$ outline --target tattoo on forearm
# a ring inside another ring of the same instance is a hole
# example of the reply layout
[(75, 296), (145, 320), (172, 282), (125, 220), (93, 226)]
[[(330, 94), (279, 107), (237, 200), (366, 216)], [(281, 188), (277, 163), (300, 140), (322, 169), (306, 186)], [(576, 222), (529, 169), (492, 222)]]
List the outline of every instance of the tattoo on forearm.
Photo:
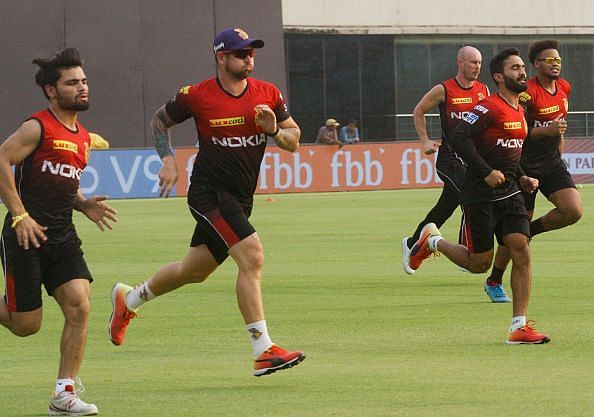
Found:
[(152, 119), (149, 126), (151, 135), (153, 136), (156, 150), (161, 159), (174, 153), (171, 148), (170, 139), (169, 128), (175, 124), (168, 116), (164, 107), (161, 107), (155, 114)]

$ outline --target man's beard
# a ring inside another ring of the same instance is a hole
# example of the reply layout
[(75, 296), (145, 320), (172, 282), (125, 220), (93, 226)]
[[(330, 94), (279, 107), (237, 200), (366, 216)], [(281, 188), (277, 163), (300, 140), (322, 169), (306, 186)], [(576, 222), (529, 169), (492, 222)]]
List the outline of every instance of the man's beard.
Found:
[(89, 101), (84, 102), (80, 102), (76, 101), (72, 102), (67, 101), (60, 93), (57, 93), (57, 103), (60, 108), (64, 110), (71, 111), (85, 111), (89, 109)]
[(240, 81), (246, 79), (251, 75), (252, 69), (231, 70), (227, 64), (226, 69), (227, 73), (237, 80)]
[(515, 93), (521, 93), (527, 90), (528, 88), (527, 83), (521, 84), (518, 81), (504, 75), (503, 76), (504, 80), (504, 84), (506, 88)]

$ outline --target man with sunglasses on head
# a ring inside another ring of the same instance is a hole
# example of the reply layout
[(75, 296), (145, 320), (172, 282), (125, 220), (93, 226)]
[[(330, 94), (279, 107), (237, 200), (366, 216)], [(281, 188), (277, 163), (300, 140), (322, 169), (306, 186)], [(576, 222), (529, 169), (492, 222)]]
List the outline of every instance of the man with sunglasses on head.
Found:
[[(539, 179), (539, 190), (555, 207), (543, 216), (531, 221), (530, 228), (531, 238), (541, 233), (565, 227), (577, 222), (582, 217), (583, 205), (579, 193), (561, 156), (563, 146), (564, 134), (567, 128), (568, 101), (571, 89), (570, 84), (560, 76), (562, 59), (559, 54), (559, 42), (555, 40), (543, 40), (534, 43), (529, 50), (529, 59), (536, 72), (536, 76), (527, 81), (528, 88), (520, 97), (520, 102), (524, 105), (529, 129), (529, 134), (523, 146), (521, 164), (527, 176)], [(487, 285), (501, 284), (503, 275), (510, 258), (507, 250), (500, 246), (497, 251), (491, 274), (487, 279)], [(523, 193), (529, 217), (532, 219), (535, 206), (536, 193)]]
[(192, 173), (188, 196), (189, 209), (196, 222), (188, 253), (182, 261), (163, 266), (153, 277), (133, 288), (121, 283), (115, 283), (112, 293), (113, 310), (110, 322), (110, 339), (116, 346), (124, 343), (126, 328), (140, 306), (150, 300), (188, 284), (203, 282), (230, 255), (238, 266), (238, 276), (236, 285), (237, 299), (252, 344), (255, 361), (253, 375), (260, 376), (297, 365), (305, 358), (304, 352), (284, 350), (273, 343), (268, 333), (263, 307), (261, 288), (261, 276), (263, 264), (263, 248), (257, 233), (249, 221), (261, 162), (265, 151), (267, 137), (271, 137), (280, 148), (293, 153), (299, 146), (300, 129), (288, 112), (284, 99), (277, 87), (270, 83), (249, 78), (254, 66), (255, 51), (265, 45), (261, 39), (250, 39), (246, 32), (238, 28), (229, 28), (218, 34), (214, 41), (213, 50), (219, 75), (194, 85), (182, 87), (174, 98), (157, 110), (150, 123), (150, 130), (155, 140), (157, 151), (163, 162), (160, 172), (160, 195), (168, 198), (178, 178), (178, 171), (170, 144), (169, 130), (173, 126), (190, 118), (194, 119), (199, 139), (199, 149)]

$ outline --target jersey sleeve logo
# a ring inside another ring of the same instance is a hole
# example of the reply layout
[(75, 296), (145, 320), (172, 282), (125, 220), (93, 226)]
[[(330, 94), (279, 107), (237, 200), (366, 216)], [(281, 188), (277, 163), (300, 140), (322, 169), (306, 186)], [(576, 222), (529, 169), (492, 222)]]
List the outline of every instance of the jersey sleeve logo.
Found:
[(524, 92), (522, 92), (521, 94), (520, 92), (519, 98), (520, 102), (525, 103), (530, 102), (532, 98), (528, 93)]
[(480, 91), (477, 95), (478, 101), (482, 101), (485, 97), (486, 96), (482, 93)]
[(183, 94), (186, 95), (188, 94), (191, 87), (192, 86), (186, 86), (182, 87), (179, 91), (179, 94)]

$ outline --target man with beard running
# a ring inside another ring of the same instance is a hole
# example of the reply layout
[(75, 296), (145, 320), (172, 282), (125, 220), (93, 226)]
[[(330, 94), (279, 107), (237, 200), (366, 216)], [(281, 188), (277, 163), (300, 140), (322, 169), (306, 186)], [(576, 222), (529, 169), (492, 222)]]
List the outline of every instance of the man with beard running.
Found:
[[(37, 58), (32, 62), (40, 67), (34, 79), (49, 101), (49, 108), (33, 114), (0, 146), (0, 195), (8, 210), (3, 227), (0, 248), (5, 277), (5, 296), (0, 299), (0, 323), (17, 336), (25, 337), (39, 332), (42, 320), (42, 285), (61, 307), (65, 320), (60, 343), (60, 360), (55, 392), (50, 399), (49, 415), (85, 416), (98, 414), (97, 406), (81, 401), (75, 387), (85, 348), (87, 336), (91, 274), (88, 269), (72, 219), (72, 209), (81, 211), (102, 230), (111, 227), (110, 221), (117, 221), (115, 210), (104, 203), (106, 196), (97, 196), (85, 199), (79, 189), (80, 174), (88, 162), (91, 141), (88, 132), (77, 120), (78, 112), (87, 110), (89, 105), (87, 80), (79, 53), (75, 48), (68, 48), (48, 58)], [(10, 165), (16, 165), (14, 177)]]
[(132, 288), (121, 283), (115, 284), (112, 294), (113, 311), (110, 321), (110, 339), (116, 346), (124, 343), (126, 328), (142, 304), (187, 284), (203, 282), (228, 256), (232, 257), (239, 269), (236, 287), (237, 299), (253, 348), (255, 376), (265, 375), (300, 363), (305, 358), (304, 353), (287, 351), (274, 344), (268, 334), (261, 293), (261, 275), (263, 263), (263, 250), (259, 237), (249, 220), (261, 162), (266, 146), (266, 136), (271, 137), (281, 149), (293, 152), (299, 147), (300, 128), (289, 114), (284, 100), (278, 88), (269, 83), (248, 77), (253, 70), (255, 50), (264, 46), (263, 40), (249, 38), (246, 32), (238, 28), (230, 28), (219, 33), (214, 40), (213, 48), (219, 75), (195, 85), (183, 87), (172, 100), (157, 110), (150, 124), (158, 152), (163, 162), (159, 175), (162, 195), (169, 195), (178, 178), (178, 170), (170, 147), (169, 130), (172, 126), (194, 117), (199, 139), (199, 150), (192, 173), (188, 196), (189, 208), (196, 222), (188, 253), (182, 261), (163, 266), (152, 278)]
[(527, 127), (523, 109), (519, 102), (519, 95), (527, 89), (525, 66), (516, 48), (509, 48), (496, 55), (490, 63), (490, 72), (497, 86), (497, 93), (480, 102), (454, 131), (450, 138), (450, 146), (470, 165), (461, 193), (461, 202), (464, 214), (463, 237), (464, 245), (451, 243), (443, 239), (435, 224), (429, 223), (423, 227), (420, 237), (411, 250), (411, 259), (420, 264), (433, 253), (440, 252), (457, 265), (475, 273), (484, 272), (489, 268), (493, 259), (494, 248), (493, 235), (500, 245), (505, 245), (513, 261), (511, 283), (513, 298), (513, 316), (507, 344), (542, 344), (550, 341), (549, 336), (536, 331), (532, 320), (527, 322), (526, 318), (531, 286), (530, 248), (528, 242), (530, 230), (528, 217), (520, 189), (533, 193), (538, 186), (538, 180), (525, 175), (519, 165), (522, 146), (527, 134)]
[[(544, 40), (534, 43), (529, 50), (529, 59), (536, 71), (536, 76), (528, 80), (528, 89), (520, 95), (520, 101), (526, 109), (526, 117), (529, 128), (529, 135), (524, 144), (520, 163), (526, 174), (539, 180), (539, 191), (556, 206), (543, 216), (531, 222), (530, 231), (532, 237), (544, 232), (562, 228), (575, 223), (581, 218), (583, 211), (582, 199), (561, 156), (563, 145), (563, 136), (567, 128), (568, 101), (571, 89), (570, 84), (560, 76), (562, 59), (559, 54), (559, 43), (555, 40)], [(510, 259), (505, 247), (498, 247), (491, 273), (486, 282), (486, 286), (501, 284), (504, 272)], [(534, 213), (536, 193), (523, 193), (530, 220)]]
[[(472, 110), (477, 103), (489, 95), (488, 87), (477, 80), (481, 70), (482, 58), (480, 51), (471, 46), (464, 46), (458, 51), (457, 58), (458, 71), (456, 76), (434, 86), (419, 102), (414, 109), (413, 116), (415, 128), (426, 155), (430, 155), (438, 152), (436, 164), (437, 172), (444, 183), (440, 196), (437, 202), (418, 225), (414, 233), (409, 237), (402, 238), (402, 263), (404, 271), (413, 275), (418, 266), (410, 260), (410, 250), (419, 237), (422, 227), (428, 223), (435, 223), (439, 228), (448, 220), (459, 205), (459, 194), (467, 171), (467, 167), (458, 154), (453, 151), (449, 144), (449, 137), (454, 129), (468, 112)], [(430, 139), (427, 132), (425, 114), (435, 107), (439, 107), (442, 130), (442, 137), (441, 144)]]

